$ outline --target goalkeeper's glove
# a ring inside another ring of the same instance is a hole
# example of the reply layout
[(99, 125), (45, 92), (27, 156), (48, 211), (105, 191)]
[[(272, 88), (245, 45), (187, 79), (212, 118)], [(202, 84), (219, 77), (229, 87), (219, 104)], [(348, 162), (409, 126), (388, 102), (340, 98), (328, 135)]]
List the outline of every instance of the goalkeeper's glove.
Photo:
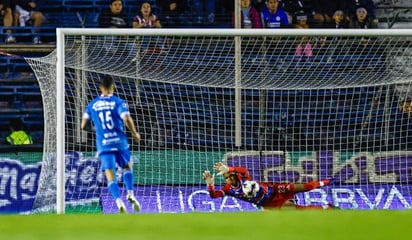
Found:
[(213, 168), (215, 169), (213, 170), (220, 171), (216, 174), (219, 175), (223, 175), (225, 173), (229, 172), (229, 167), (221, 162), (217, 162), (219, 163), (215, 163)]
[(208, 186), (213, 185), (214, 185), (214, 174), (212, 175), (209, 170), (205, 170), (202, 175), (203, 177), (203, 178)]

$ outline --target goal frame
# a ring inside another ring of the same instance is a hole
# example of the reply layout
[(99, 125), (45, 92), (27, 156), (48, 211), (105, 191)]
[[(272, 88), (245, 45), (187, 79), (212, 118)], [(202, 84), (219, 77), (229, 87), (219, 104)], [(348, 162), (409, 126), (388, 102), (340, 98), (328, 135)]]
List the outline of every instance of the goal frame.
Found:
[(65, 111), (65, 36), (69, 35), (74, 36), (141, 36), (207, 36), (211, 37), (216, 36), (222, 36), (233, 37), (235, 42), (235, 100), (236, 104), (235, 115), (235, 142), (238, 147), (241, 143), (241, 138), (240, 134), (241, 128), (241, 101), (240, 90), (242, 89), (241, 84), (241, 37), (279, 37), (286, 36), (290, 37), (307, 36), (334, 36), (338, 37), (351, 36), (370, 36), (370, 35), (386, 37), (393, 36), (408, 37), (412, 37), (412, 29), (298, 29), (278, 29), (274, 30), (262, 29), (105, 29), (93, 28), (89, 29), (81, 28), (56, 28), (56, 53), (57, 57), (56, 64), (56, 110), (57, 116), (56, 121), (56, 143), (58, 143), (56, 147), (57, 170), (56, 181), (57, 188), (56, 199), (56, 208), (58, 214), (65, 214)]

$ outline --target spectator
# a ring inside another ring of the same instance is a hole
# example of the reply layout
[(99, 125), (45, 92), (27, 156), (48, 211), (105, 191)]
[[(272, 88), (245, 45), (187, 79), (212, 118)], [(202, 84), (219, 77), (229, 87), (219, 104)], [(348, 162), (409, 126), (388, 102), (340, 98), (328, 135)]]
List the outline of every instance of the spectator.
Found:
[(407, 100), (408, 101), (404, 101), (401, 106), (401, 109), (402, 113), (405, 113), (409, 115), (412, 113), (412, 102)]
[(158, 4), (161, 8), (161, 16), (163, 25), (167, 28), (182, 27), (183, 25), (187, 25), (187, 22), (184, 17), (185, 5), (185, 1), (183, 0), (161, 0), (163, 1), (158, 1), (159, 3)]
[(377, 24), (373, 19), (369, 17), (367, 9), (363, 7), (358, 7), (360, 8), (356, 9), (356, 13), (354, 17), (353, 16), (350, 22), (350, 28), (366, 29), (373, 28), (377, 28)]
[(215, 20), (215, 0), (193, 0), (192, 2), (196, 17), (196, 23), (199, 24), (213, 24)]
[(341, 10), (337, 10), (333, 15), (333, 19), (335, 26), (336, 29), (344, 29), (349, 27), (349, 22), (347, 17), (343, 11)]
[(306, 9), (309, 9), (304, 5), (305, 3), (305, 1), (301, 0), (281, 0), (280, 5), (281, 8), (285, 10), (288, 15), (289, 19), (289, 22), (292, 23), (295, 18), (296, 20), (296, 14), (298, 13), (302, 15), (302, 12), (304, 12), (308, 22), (308, 17), (313, 13), (305, 12)]
[[(310, 42), (310, 38), (306, 36), (302, 36), (304, 37), (301, 37), (295, 51), (295, 59), (299, 61), (302, 60), (302, 56), (305, 56), (307, 61), (308, 60), (313, 56), (312, 45)], [(309, 27), (308, 23), (307, 22), (307, 16), (303, 11), (296, 14), (296, 22), (295, 27), (298, 29), (308, 29)]]
[(140, 9), (140, 13), (133, 18), (133, 23), (132, 21), (133, 28), (161, 28), (162, 26), (159, 19), (157, 17), (153, 12), (152, 10), (152, 6), (150, 2), (142, 2)]
[(321, 27), (321, 28), (325, 27), (330, 28), (333, 24), (333, 14), (334, 14), (336, 10), (342, 10), (345, 12), (347, 11), (346, 2), (346, 0), (313, 0), (314, 22), (315, 23), (317, 27)]
[[(398, 144), (400, 149), (410, 150), (411, 148), (409, 143), (411, 143), (412, 141), (412, 129), (410, 126), (410, 122), (412, 111), (412, 103), (410, 99), (406, 98), (407, 99), (401, 99), (400, 104), (401, 102), (400, 111), (397, 117), (399, 120), (399, 135), (400, 139), (404, 140)], [(401, 86), (407, 89), (406, 91), (410, 91), (407, 86)]]
[(110, 7), (111, 8), (102, 10), (102, 11), (99, 18), (99, 27), (104, 28), (127, 28), (130, 26), (127, 19), (128, 19), (126, 15), (124, 14), (123, 9), (123, 4), (121, 0), (111, 0), (110, 3)]
[(5, 27), (6, 35), (5, 39), (5, 43), (14, 43), (16, 42), (16, 38), (12, 35), (12, 29), (6, 28), (9, 27), (15, 26), (14, 21), (14, 15), (16, 7), (16, 0), (2, 0), (0, 3), (0, 8), (1, 14), (3, 18), (3, 26)]
[[(242, 0), (240, 1), (241, 9), (241, 28), (262, 28), (262, 23), (260, 19), (260, 15), (258, 11), (251, 5), (251, 0)], [(232, 27), (235, 27), (235, 14), (233, 11), (232, 18)]]
[(376, 7), (373, 1), (374, 0), (348, 0), (347, 3), (347, 14), (350, 18), (355, 16), (356, 15), (356, 11), (359, 7), (363, 7), (367, 10), (368, 14), (369, 17), (373, 19), (377, 22), (376, 13)]
[(40, 10), (44, 3), (44, 1), (42, 0), (17, 0), (16, 5), (16, 13), (15, 18), (17, 23), (18, 20), (20, 26), (25, 26), (29, 21), (34, 28), (35, 26), (35, 32), (37, 33), (32, 39), (34, 44), (41, 44), (41, 40), (39, 35), (40, 29), (39, 27), (43, 24), (44, 19), (44, 15), (43, 14)]
[[(355, 16), (351, 19), (349, 27), (351, 28), (360, 29), (366, 29), (377, 28), (377, 22), (373, 19), (368, 16), (368, 14), (367, 10), (363, 7), (359, 7), (356, 11), (356, 12)], [(360, 42), (366, 46), (370, 38), (365, 36), (364, 36), (360, 38)], [(360, 50), (360, 47), (359, 49), (356, 50)]]
[[(152, 6), (150, 2), (142, 2), (140, 9), (140, 13), (135, 16), (132, 22), (133, 28), (162, 28), (161, 22), (153, 12), (152, 10)], [(149, 58), (153, 55), (159, 56), (162, 52), (162, 46), (159, 45), (158, 42), (164, 42), (158, 37), (144, 36), (139, 38), (139, 42), (137, 45), (137, 50), (135, 46), (129, 49), (132, 55), (137, 56), (138, 48), (139, 49), (144, 49), (145, 54), (141, 55), (142, 59), (148, 56)], [(136, 61), (136, 57), (134, 57), (132, 61)], [(156, 63), (158, 60), (156, 58)]]
[[(103, 9), (100, 15), (99, 20), (99, 28), (129, 28), (130, 26), (127, 15), (123, 11), (123, 4), (121, 0), (110, 0), (110, 4), (108, 9)], [(114, 53), (120, 51), (129, 51), (127, 50), (130, 46), (127, 44), (119, 44), (119, 40), (126, 39), (126, 37), (114, 36), (105, 36), (101, 38), (102, 40), (102, 44), (107, 52)], [(133, 54), (132, 59), (134, 56), (134, 52)]]
[(24, 145), (33, 144), (33, 141), (31, 136), (23, 130), (23, 123), (21, 119), (17, 118), (10, 121), (9, 128), (11, 132), (9, 136), (6, 137), (6, 143), (12, 145)]
[(284, 10), (279, 7), (279, 0), (268, 0), (266, 1), (266, 5), (267, 6), (262, 9), (261, 14), (262, 24), (264, 28), (279, 28), (288, 27), (290, 23), (289, 20), (288, 15)]
[(252, 6), (255, 7), (260, 13), (266, 6), (266, 0), (253, 0), (252, 2)]
[[(343, 55), (348, 54), (347, 51), (349, 49), (343, 48), (340, 44), (340, 39), (343, 39), (343, 37), (339, 37), (335, 36), (333, 37), (325, 37), (321, 38), (321, 44), (323, 47), (327, 46), (327, 56), (328, 54), (327, 62), (331, 63), (335, 61), (335, 56), (338, 55)], [(349, 22), (347, 17), (344, 12), (344, 11), (341, 10), (337, 10), (333, 15), (334, 24), (336, 29), (344, 29), (349, 28)]]

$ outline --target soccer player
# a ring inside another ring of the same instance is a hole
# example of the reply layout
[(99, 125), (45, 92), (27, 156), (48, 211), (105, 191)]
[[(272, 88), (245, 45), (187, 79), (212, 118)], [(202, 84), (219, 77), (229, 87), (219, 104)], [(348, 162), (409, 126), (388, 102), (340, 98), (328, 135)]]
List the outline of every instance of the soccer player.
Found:
[(127, 103), (122, 99), (114, 95), (115, 86), (113, 78), (109, 77), (104, 77), (100, 83), (100, 87), (101, 95), (91, 101), (85, 110), (81, 124), (81, 129), (88, 129), (90, 119), (93, 123), (96, 134), (96, 139), (97, 153), (101, 163), (101, 168), (104, 172), (107, 180), (109, 191), (114, 198), (120, 213), (127, 213), (125, 205), (120, 197), (120, 192), (118, 184), (115, 177), (116, 163), (122, 168), (122, 175), (127, 191), (127, 199), (131, 204), (135, 211), (140, 211), (140, 205), (134, 196), (133, 189), (134, 176), (132, 170), (131, 154), (127, 137), (124, 126), (126, 126), (136, 140), (140, 142), (141, 136), (137, 131), (133, 119), (130, 114)]
[(294, 203), (293, 201), (295, 193), (306, 192), (320, 187), (327, 186), (331, 182), (330, 180), (316, 181), (301, 184), (285, 183), (278, 183), (256, 182), (252, 181), (256, 188), (252, 195), (249, 195), (244, 192), (242, 188), (243, 181), (251, 181), (251, 178), (247, 169), (240, 167), (229, 167), (221, 162), (219, 162), (214, 165), (213, 169), (219, 171), (216, 175), (223, 175), (226, 184), (216, 191), (214, 184), (214, 174), (212, 175), (209, 170), (203, 171), (203, 178), (205, 181), (211, 198), (216, 198), (223, 197), (227, 195), (255, 204), (258, 207), (263, 207), (263, 209), (279, 209), (284, 208), (309, 209), (331, 209), (336, 208), (330, 204), (326, 207), (320, 206), (301, 206)]

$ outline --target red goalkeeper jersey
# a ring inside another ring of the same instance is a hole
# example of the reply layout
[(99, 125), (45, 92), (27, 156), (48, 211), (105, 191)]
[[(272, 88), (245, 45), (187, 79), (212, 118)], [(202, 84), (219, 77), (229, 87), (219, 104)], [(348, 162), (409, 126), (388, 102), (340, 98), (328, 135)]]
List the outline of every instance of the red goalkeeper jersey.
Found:
[(286, 202), (294, 198), (294, 184), (288, 183), (276, 183), (258, 182), (259, 186), (259, 190), (254, 197), (248, 197), (243, 193), (242, 186), (242, 182), (248, 180), (252, 180), (246, 168), (240, 167), (231, 167), (230, 171), (235, 172), (238, 180), (237, 186), (233, 186), (230, 184), (226, 184), (216, 191), (214, 185), (209, 185), (208, 190), (211, 198), (217, 198), (226, 196), (226, 195), (234, 197), (238, 199), (252, 203), (265, 208), (279, 208)]

